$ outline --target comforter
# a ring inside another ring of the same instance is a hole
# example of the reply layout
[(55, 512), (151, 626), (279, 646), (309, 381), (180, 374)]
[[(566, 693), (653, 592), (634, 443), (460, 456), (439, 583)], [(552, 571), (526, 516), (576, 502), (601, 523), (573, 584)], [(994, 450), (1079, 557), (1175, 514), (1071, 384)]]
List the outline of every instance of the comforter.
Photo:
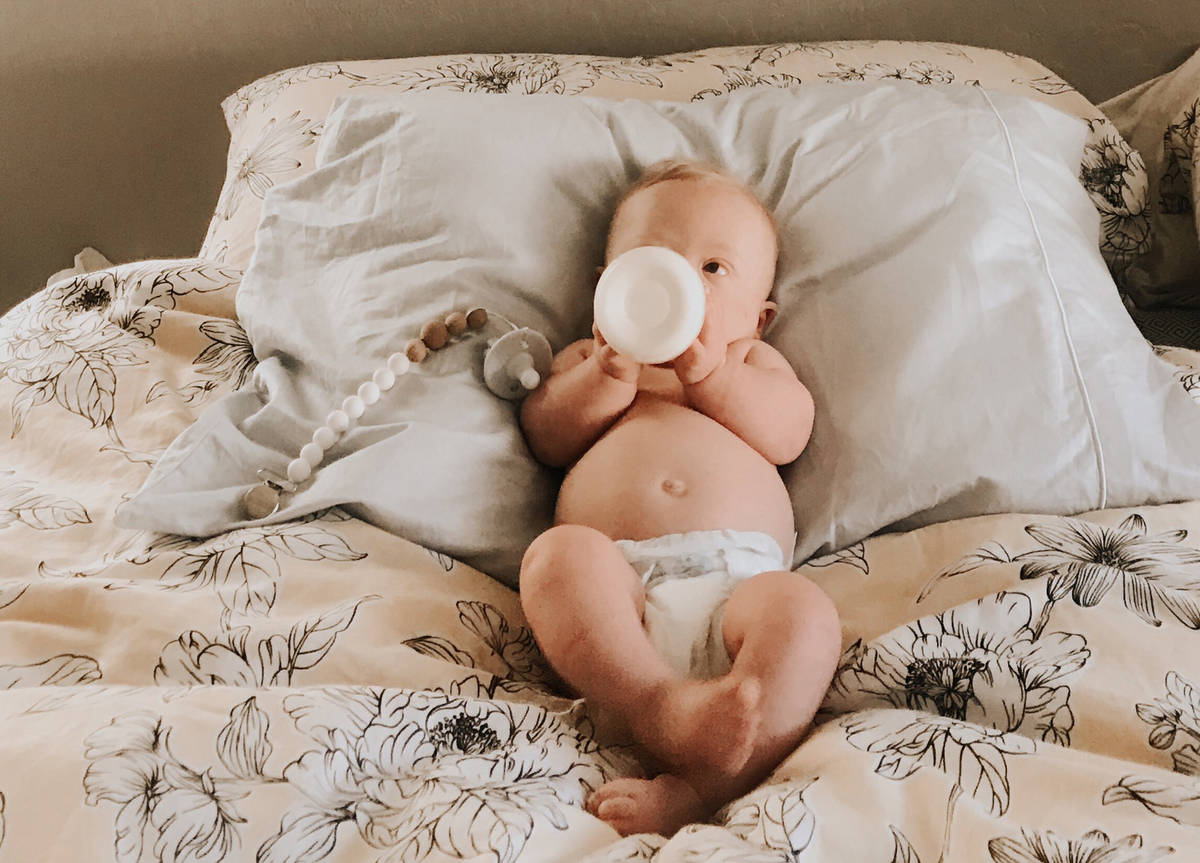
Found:
[[(27, 861), (603, 861), (954, 861), (1120, 863), (1200, 858), (1200, 500), (1060, 517), (1032, 514), (985, 516), (875, 537), (800, 567), (834, 597), (843, 620), (845, 653), (814, 730), (760, 788), (674, 836), (619, 836), (581, 808), (589, 788), (641, 769), (630, 746), (596, 731), (586, 703), (562, 697), (522, 617), (517, 595), (480, 572), (332, 509), (289, 523), (202, 539), (133, 533), (113, 527), (114, 508), (137, 489), (160, 452), (214, 398), (247, 382), (255, 358), (232, 310), (241, 272), (204, 259), (139, 262), (61, 280), (8, 313), (0, 323), (0, 392), (6, 405), (0, 484), (0, 860)], [(1200, 397), (1200, 353), (1163, 349), (1181, 386)]]

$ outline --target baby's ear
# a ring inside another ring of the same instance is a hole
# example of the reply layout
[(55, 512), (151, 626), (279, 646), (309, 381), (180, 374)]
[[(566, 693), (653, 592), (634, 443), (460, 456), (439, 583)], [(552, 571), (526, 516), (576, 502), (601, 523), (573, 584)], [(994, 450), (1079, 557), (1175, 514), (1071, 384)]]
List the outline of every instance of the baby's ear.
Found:
[(758, 317), (757, 336), (761, 338), (775, 318), (778, 310), (778, 306), (774, 301), (766, 300), (763, 304)]

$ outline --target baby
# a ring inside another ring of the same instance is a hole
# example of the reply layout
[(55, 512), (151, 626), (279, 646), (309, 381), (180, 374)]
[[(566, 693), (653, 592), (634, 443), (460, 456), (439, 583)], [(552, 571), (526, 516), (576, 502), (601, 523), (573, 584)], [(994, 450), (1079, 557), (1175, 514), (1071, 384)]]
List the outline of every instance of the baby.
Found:
[(520, 592), (524, 610), (545, 657), (562, 678), (606, 715), (620, 718), (660, 772), (652, 779), (618, 779), (601, 786), (588, 798), (587, 809), (622, 833), (653, 832), (669, 835), (686, 823), (701, 820), (763, 780), (802, 740), (829, 684), (840, 653), (840, 625), (832, 602), (812, 582), (788, 570), (795, 537), (790, 498), (775, 466), (796, 460), (810, 438), (814, 402), (786, 360), (760, 337), (777, 310), (770, 299), (778, 250), (774, 221), (746, 186), (715, 168), (685, 161), (653, 166), (624, 194), (610, 223), (606, 260), (643, 244), (668, 247), (693, 263), (707, 290), (706, 318), (699, 336), (678, 359), (647, 367), (615, 352), (600, 333), (569, 345), (555, 357), (549, 377), (524, 401), (520, 421), (534, 455), (549, 466), (570, 467), (561, 487), (554, 526), (535, 539), (522, 560)]

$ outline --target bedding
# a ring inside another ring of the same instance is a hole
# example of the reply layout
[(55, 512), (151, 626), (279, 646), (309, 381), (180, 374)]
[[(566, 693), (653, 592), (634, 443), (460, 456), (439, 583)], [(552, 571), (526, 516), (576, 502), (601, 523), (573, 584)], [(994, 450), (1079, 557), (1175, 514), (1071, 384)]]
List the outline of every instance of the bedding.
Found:
[[(838, 602), (846, 651), (818, 727), (766, 783), (713, 818), (673, 836), (618, 837), (578, 805), (589, 786), (639, 769), (624, 741), (595, 729), (585, 705), (560, 697), (525, 626), (516, 594), (480, 572), (333, 510), (270, 527), (245, 528), (205, 541), (114, 528), (112, 511), (144, 478), (155, 455), (209, 403), (246, 379), (254, 362), (233, 311), (239, 271), (198, 258), (123, 265), (56, 283), (0, 321), (6, 428), (0, 630), (0, 858), (17, 860), (506, 861), (899, 861), (1190, 860), (1200, 845), (1196, 632), (1200, 625), (1200, 502), (1057, 516), (993, 514), (873, 537), (801, 568)], [(1180, 390), (1200, 398), (1200, 353), (1164, 350)]]
[(1139, 256), (1126, 275), (1129, 295), (1139, 306), (1152, 307), (1165, 305), (1200, 307), (1200, 233), (1195, 216), (1195, 202), (1200, 196), (1200, 143), (1196, 118), (1200, 108), (1200, 52), (1196, 53), (1178, 68), (1108, 100), (1100, 106), (1130, 144), (1143, 156), (1150, 184), (1146, 210), (1150, 220), (1152, 242), (1146, 254)]
[[(0, 442), (0, 493), (0, 860), (519, 861), (778, 863), (847, 860), (1126, 863), (1196, 860), (1200, 839), (1200, 663), (1194, 643), (1200, 626), (1200, 500), (1062, 515), (1017, 512), (965, 518), (874, 536), (798, 567), (833, 596), (842, 618), (846, 651), (814, 731), (761, 787), (673, 837), (642, 835), (621, 839), (579, 805), (590, 787), (640, 769), (628, 742), (597, 726), (583, 703), (564, 698), (536, 649), (513, 591), (476, 569), (334, 509), (203, 539), (131, 531), (114, 524), (116, 506), (134, 495), (171, 442), (211, 404), (254, 381), (256, 358), (235, 310), (243, 275), (230, 218), (199, 258), (136, 262), (59, 280), (0, 318)], [(563, 67), (478, 58), (395, 62), (392, 70), (416, 69), (401, 85), (557, 86)], [(772, 61), (827, 56), (811, 48), (776, 46), (752, 58), (746, 48), (715, 51), (729, 66), (697, 64), (719, 89), (774, 75)], [(292, 70), (246, 90), (246, 117), (269, 127), (269, 99), (283, 110), (294, 82), (336, 88), (347, 64)], [(257, 207), (255, 194), (290, 170), (289, 146), (276, 135), (224, 194)], [(1200, 402), (1200, 352), (1157, 347), (1175, 391)], [(570, 67), (584, 86), (625, 76), (636, 91), (636, 67), (655, 68), (650, 59)], [(938, 68), (898, 59), (860, 61), (843, 73), (937, 77)], [(959, 72), (984, 61), (976, 49), (909, 45), (896, 50), (942, 57)], [(1047, 100), (1080, 100), (1059, 81), (1031, 79)], [(1145, 214), (1109, 213), (1102, 238), (1115, 223), (1136, 227)], [(1127, 178), (1136, 160), (1125, 152), (1108, 176)], [(1000, 422), (1007, 407), (988, 403)]]
[[(1132, 324), (1096, 246), (1100, 217), (1076, 178), (1086, 124), (1031, 99), (972, 87), (933, 90), (904, 81), (843, 83), (794, 91), (762, 87), (692, 103), (603, 100), (586, 97), (436, 93), (347, 98), (334, 103), (315, 170), (270, 192), (236, 309), (260, 364), (254, 387), (219, 402), (170, 447), (141, 490), (118, 514), (123, 526), (205, 536), (248, 524), (241, 500), (261, 467), (280, 475), (326, 416), (430, 318), (477, 305), (544, 332), (556, 351), (590, 333), (593, 280), (615, 198), (647, 165), (680, 156), (718, 162), (745, 179), (774, 214), (782, 242), (775, 290), (779, 319), (765, 337), (784, 354), (813, 394), (817, 414), (808, 450), (782, 472), (796, 513), (795, 562), (851, 544), (880, 529), (1008, 510), (1069, 513), (1097, 507), (1200, 498), (1200, 465), (1190, 455), (1200, 435), (1200, 414)], [(497, 401), (481, 383), (480, 340), (467, 338), (409, 372), (331, 448), (320, 466), (265, 524), (335, 506), (492, 573), (513, 587), (528, 542), (552, 524), (555, 482), (523, 445), (512, 406)], [(980, 386), (1007, 411), (1007, 422), (962, 406), (979, 403)]]

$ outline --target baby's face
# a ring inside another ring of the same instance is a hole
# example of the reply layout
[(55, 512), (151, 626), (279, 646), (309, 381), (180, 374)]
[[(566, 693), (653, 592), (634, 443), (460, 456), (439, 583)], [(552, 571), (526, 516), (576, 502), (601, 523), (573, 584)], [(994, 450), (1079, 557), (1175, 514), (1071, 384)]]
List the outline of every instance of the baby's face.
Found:
[(667, 180), (637, 191), (623, 202), (611, 227), (606, 257), (608, 262), (631, 248), (647, 245), (668, 247), (692, 263), (705, 285), (710, 317), (718, 306), (728, 341), (759, 335), (775, 306), (767, 299), (773, 284), (777, 247), (774, 229), (757, 203), (740, 187), (717, 178)]

